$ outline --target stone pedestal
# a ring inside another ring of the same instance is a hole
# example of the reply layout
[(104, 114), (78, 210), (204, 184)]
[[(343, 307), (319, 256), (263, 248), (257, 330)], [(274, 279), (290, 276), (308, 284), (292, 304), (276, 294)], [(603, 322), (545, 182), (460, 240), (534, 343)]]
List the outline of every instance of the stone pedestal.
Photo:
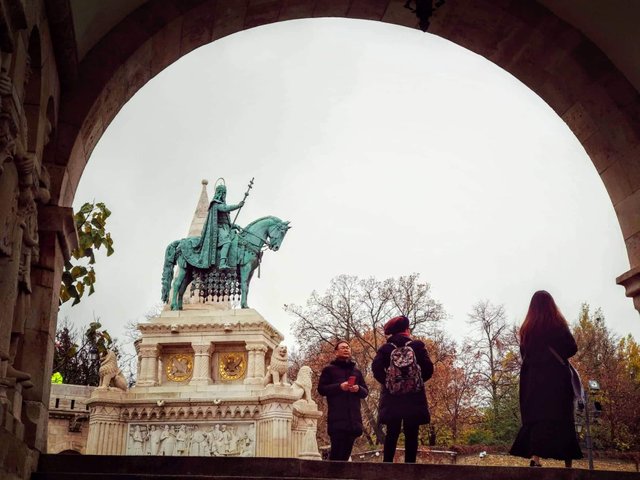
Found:
[(321, 460), (317, 442), (317, 421), (322, 416), (322, 412), (318, 411), (316, 404), (300, 400), (293, 404), (293, 423), (292, 427), (293, 439), (293, 456), (298, 458), (310, 460)]
[(96, 389), (91, 398), (87, 403), (90, 407), (91, 412), (90, 416), (89, 431), (86, 450), (87, 454), (110, 455), (121, 455), (125, 453), (126, 443), (126, 433), (127, 425), (122, 416), (122, 406), (128, 402), (127, 394), (122, 391), (111, 389)]
[(264, 393), (259, 397), (263, 407), (258, 422), (258, 456), (271, 457), (289, 457), (293, 456), (293, 446), (291, 429), (293, 421), (293, 408), (292, 404), (297, 399), (291, 395), (291, 388), (282, 386), (269, 385), (265, 389)]
[(301, 399), (301, 389), (286, 385), (264, 385), (266, 366), (272, 353), (283, 339), (282, 335), (253, 309), (225, 310), (189, 309), (177, 312), (163, 311), (159, 317), (139, 326), (142, 336), (137, 345), (140, 362), (139, 383), (127, 392), (112, 389), (95, 389), (87, 402), (90, 409), (89, 432), (86, 453), (112, 455), (232, 456), (246, 456), (320, 458), (315, 437), (317, 420), (321, 414), (315, 404)]

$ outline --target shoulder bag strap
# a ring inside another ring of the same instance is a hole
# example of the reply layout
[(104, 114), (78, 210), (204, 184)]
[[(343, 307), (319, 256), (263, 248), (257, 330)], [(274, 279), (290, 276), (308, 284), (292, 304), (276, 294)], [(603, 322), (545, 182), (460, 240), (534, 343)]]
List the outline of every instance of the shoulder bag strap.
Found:
[(550, 346), (547, 347), (554, 356), (562, 365), (567, 366), (568, 362), (565, 362), (562, 358), (557, 352), (557, 351)]

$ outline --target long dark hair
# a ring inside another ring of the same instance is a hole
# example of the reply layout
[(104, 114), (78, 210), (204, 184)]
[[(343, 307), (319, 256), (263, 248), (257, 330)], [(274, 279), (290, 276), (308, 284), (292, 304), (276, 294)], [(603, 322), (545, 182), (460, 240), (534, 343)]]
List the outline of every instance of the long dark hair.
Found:
[(527, 314), (519, 332), (521, 344), (525, 345), (535, 339), (543, 336), (553, 329), (563, 328), (568, 330), (568, 325), (566, 320), (558, 308), (552, 296), (547, 291), (541, 290), (534, 293)]

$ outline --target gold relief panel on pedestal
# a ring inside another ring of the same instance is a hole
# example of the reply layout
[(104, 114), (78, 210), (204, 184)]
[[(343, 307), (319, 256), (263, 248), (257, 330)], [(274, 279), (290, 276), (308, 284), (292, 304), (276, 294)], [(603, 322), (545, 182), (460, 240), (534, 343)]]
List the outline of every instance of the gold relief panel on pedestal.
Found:
[(193, 373), (193, 356), (189, 354), (183, 354), (182, 353), (169, 355), (166, 359), (165, 366), (166, 377), (171, 381), (176, 382), (183, 382), (190, 379)]
[(246, 372), (247, 360), (246, 352), (221, 352), (219, 358), (219, 369), (218, 369), (220, 377), (223, 381), (227, 381), (238, 380), (244, 378)]

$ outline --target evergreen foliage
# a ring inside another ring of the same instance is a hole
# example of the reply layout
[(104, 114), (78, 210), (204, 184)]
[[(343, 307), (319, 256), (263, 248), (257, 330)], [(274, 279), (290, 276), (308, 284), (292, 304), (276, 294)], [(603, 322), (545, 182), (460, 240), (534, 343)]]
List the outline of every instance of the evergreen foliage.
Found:
[(59, 378), (56, 374), (61, 375), (61, 383), (94, 386), (99, 386), (100, 356), (110, 349), (115, 351), (117, 356), (119, 355), (117, 346), (107, 331), (101, 329), (101, 324), (97, 321), (91, 322), (82, 333), (65, 320), (56, 332), (56, 336), (52, 376)]

